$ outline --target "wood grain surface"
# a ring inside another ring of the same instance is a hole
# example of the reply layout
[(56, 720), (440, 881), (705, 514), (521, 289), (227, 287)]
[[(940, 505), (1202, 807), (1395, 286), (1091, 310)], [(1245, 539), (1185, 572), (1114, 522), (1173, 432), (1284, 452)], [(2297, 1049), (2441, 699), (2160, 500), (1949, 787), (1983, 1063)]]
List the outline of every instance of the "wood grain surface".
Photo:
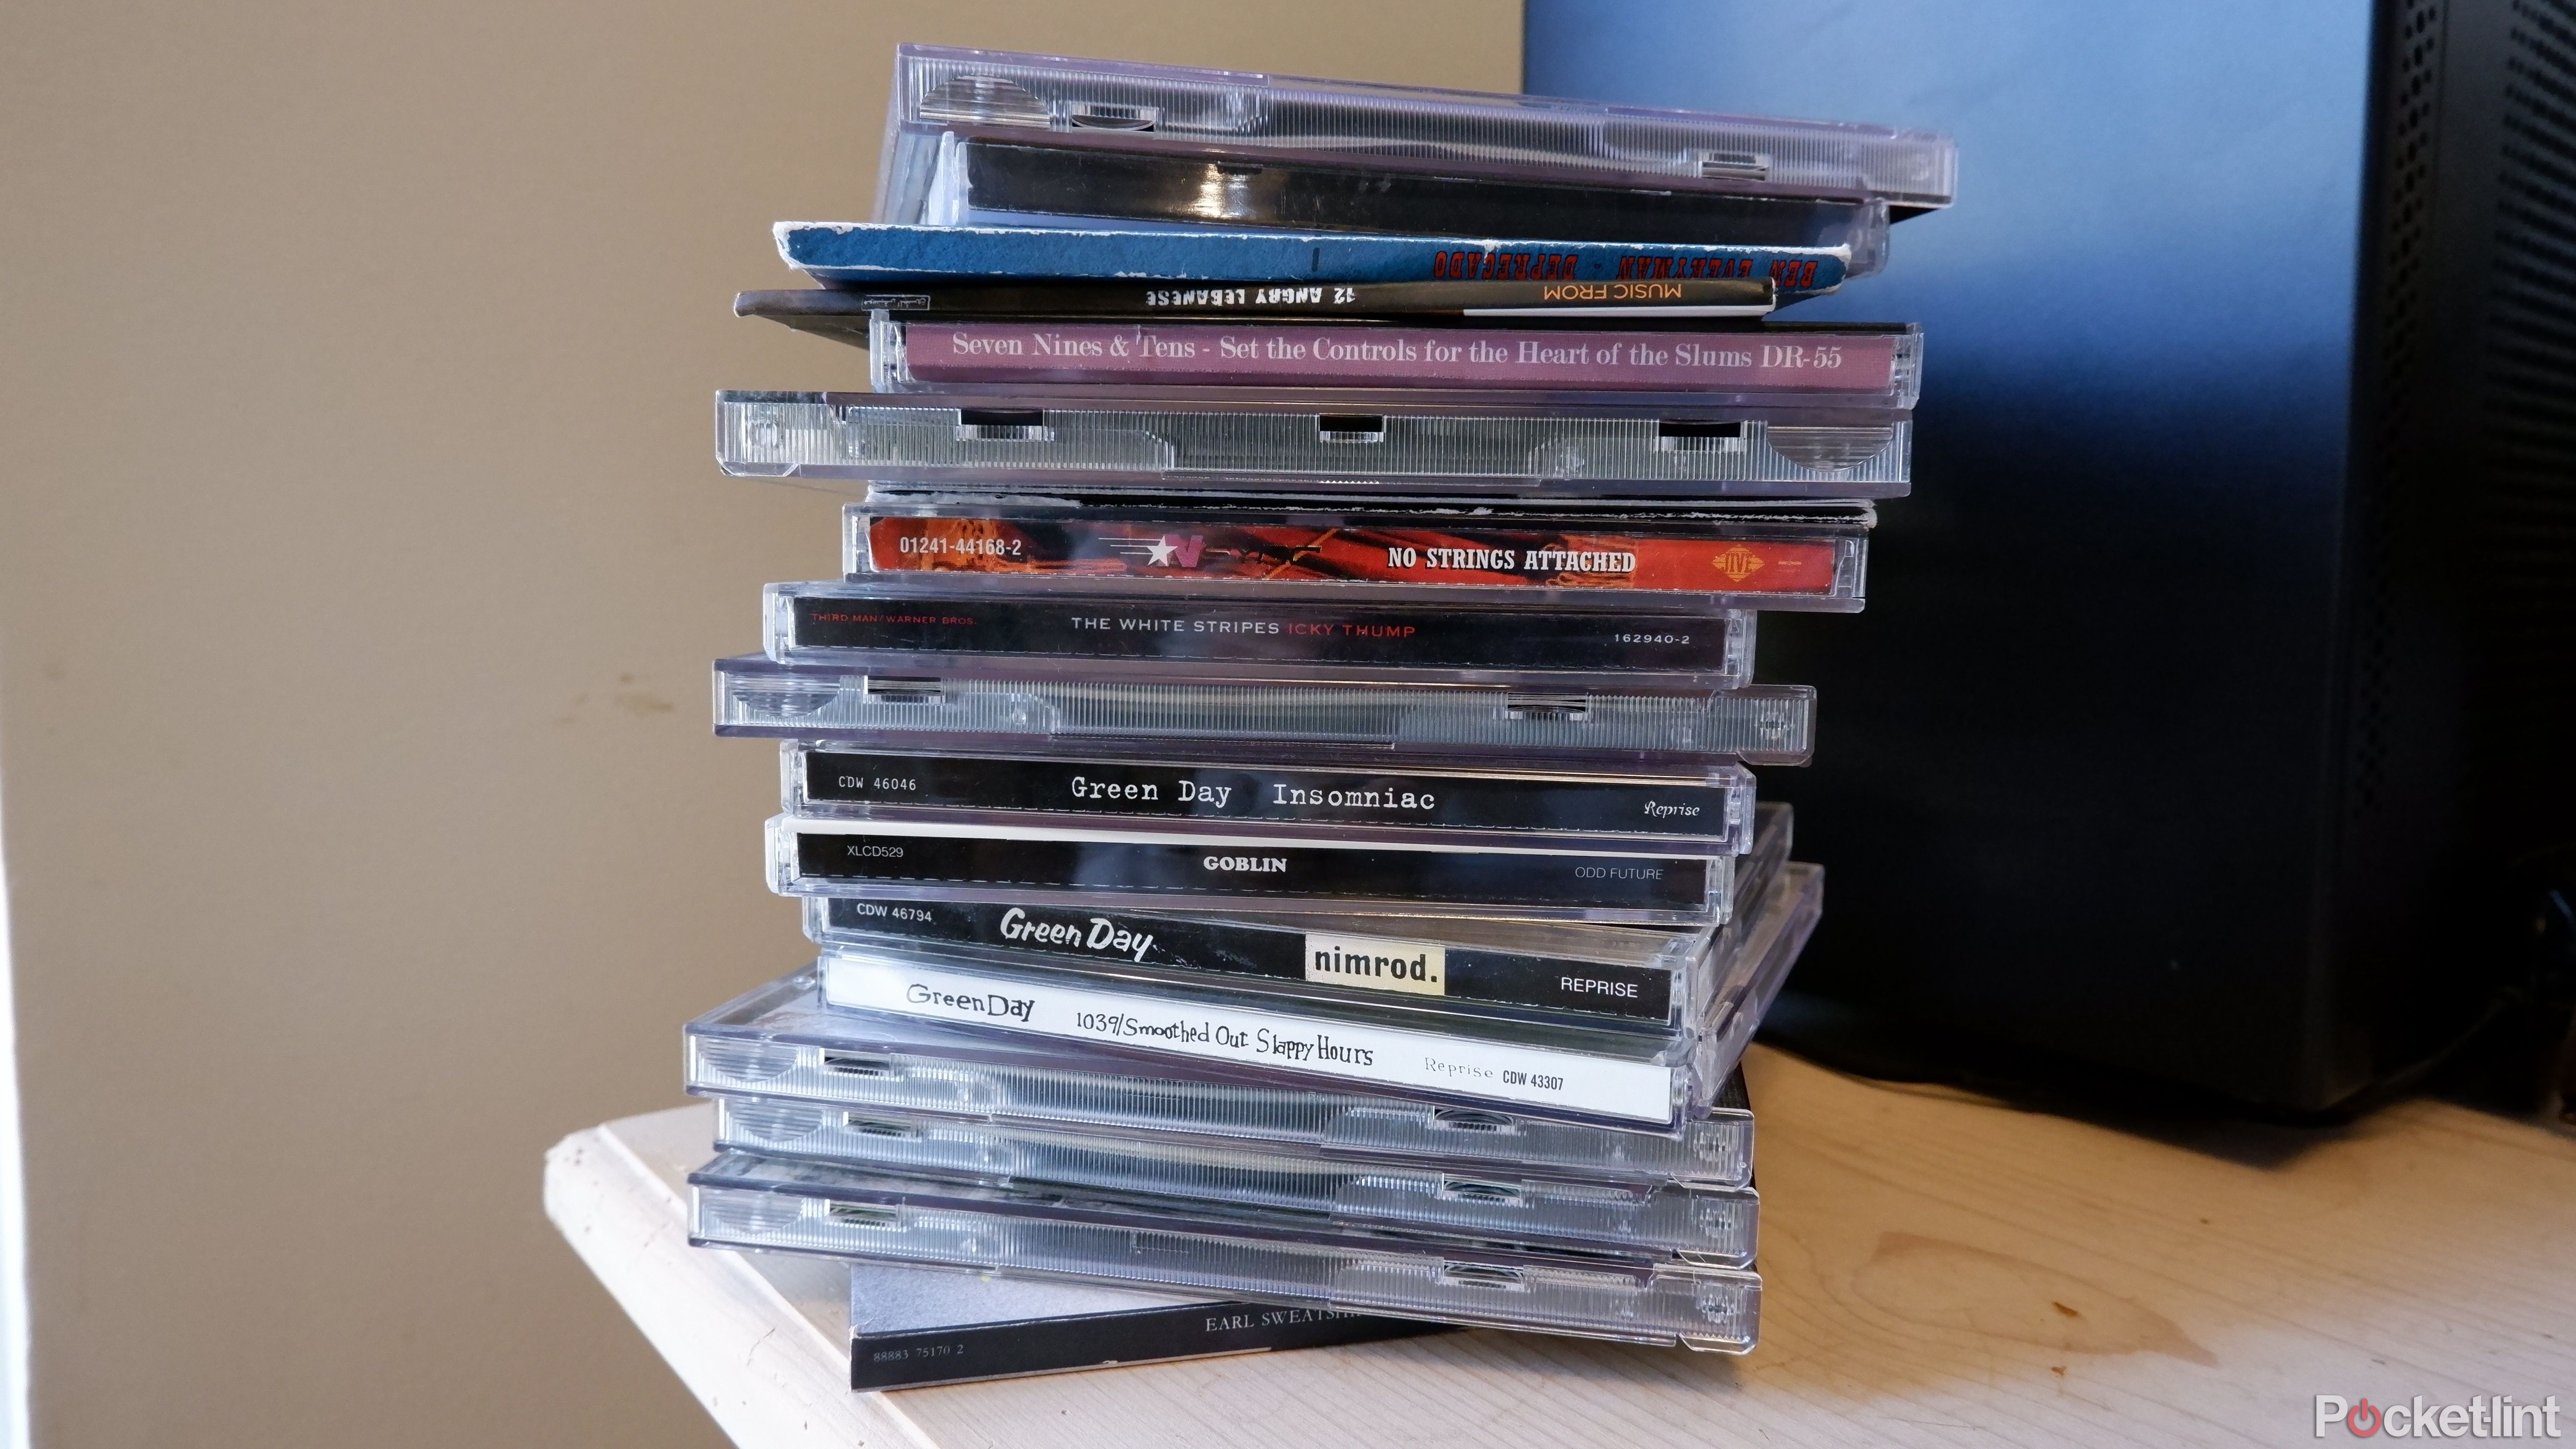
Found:
[[(1352, 1446), (2009, 1445), (2188, 1445), (2313, 1443), (2313, 1396), (2465, 1403), (2472, 1395), (2559, 1396), (2576, 1435), (2576, 1137), (2431, 1101), (2402, 1104), (2341, 1130), (2298, 1130), (2230, 1124), (2112, 1128), (1948, 1093), (1860, 1082), (1760, 1049), (1746, 1063), (1756, 1101), (1766, 1295), (1761, 1348), (1743, 1359), (1491, 1332), (843, 1398), (893, 1411), (842, 1421), (863, 1438), (892, 1432), (945, 1449), (1052, 1444), (1107, 1449)], [(691, 1109), (596, 1130), (652, 1138), (676, 1162), (707, 1129)], [(693, 1368), (656, 1338), (695, 1390), (714, 1371)], [(745, 1445), (811, 1441), (749, 1436), (727, 1423)]]

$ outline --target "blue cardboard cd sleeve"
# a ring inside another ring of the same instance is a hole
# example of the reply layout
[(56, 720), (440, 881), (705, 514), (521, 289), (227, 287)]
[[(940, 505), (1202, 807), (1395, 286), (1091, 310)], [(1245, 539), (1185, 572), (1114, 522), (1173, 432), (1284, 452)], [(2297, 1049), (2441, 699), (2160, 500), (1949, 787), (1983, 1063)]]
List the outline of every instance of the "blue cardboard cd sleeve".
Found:
[(1048, 227), (939, 227), (873, 223), (780, 222), (773, 229), (783, 259), (826, 284), (872, 286), (917, 282), (1012, 278), (1141, 279), (1267, 283), (1486, 280), (1597, 282), (1648, 279), (1770, 278), (1784, 299), (1839, 287), (1849, 262), (1846, 248), (1654, 244), (1210, 230), (1102, 230)]

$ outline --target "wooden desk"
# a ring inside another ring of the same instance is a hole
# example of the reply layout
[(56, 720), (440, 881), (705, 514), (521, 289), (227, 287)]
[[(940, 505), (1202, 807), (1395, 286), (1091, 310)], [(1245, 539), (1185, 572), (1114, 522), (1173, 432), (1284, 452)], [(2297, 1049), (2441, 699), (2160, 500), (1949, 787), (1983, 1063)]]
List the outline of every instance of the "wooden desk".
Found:
[(2576, 1137), (2432, 1102), (2407, 1103), (2340, 1131), (2194, 1125), (2153, 1139), (1950, 1094), (1870, 1085), (1759, 1048), (1747, 1062), (1757, 1113), (1766, 1300), (1761, 1348), (1744, 1359), (1489, 1332), (863, 1396), (846, 1391), (844, 1275), (824, 1264), (687, 1249), (679, 1178), (707, 1154), (707, 1108), (681, 1109), (574, 1133), (548, 1156), (548, 1214), (739, 1444), (1341, 1448), (1467, 1446), (2186, 1445), (2313, 1443), (2313, 1396), (2465, 1403), (2475, 1393), (2560, 1399), (2562, 1431), (2576, 1440)]

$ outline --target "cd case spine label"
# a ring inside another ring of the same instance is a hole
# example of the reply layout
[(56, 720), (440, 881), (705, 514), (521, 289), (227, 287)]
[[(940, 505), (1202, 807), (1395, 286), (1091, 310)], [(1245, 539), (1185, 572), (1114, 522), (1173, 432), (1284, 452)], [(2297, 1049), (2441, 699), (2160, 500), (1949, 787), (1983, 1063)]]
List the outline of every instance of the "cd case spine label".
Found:
[(861, 753), (814, 748), (795, 753), (793, 773), (802, 802), (1057, 814), (1235, 823), (1323, 823), (1517, 832), (1644, 834), (1702, 839), (1714, 850), (1739, 851), (1750, 829), (1750, 788), (1667, 781), (1645, 784), (1584, 780), (1553, 781), (1432, 774), (1366, 774), (1291, 769), (1251, 770), (1150, 764)]
[(1848, 267), (1849, 248), (1583, 242), (1244, 230), (917, 226), (892, 223), (781, 222), (772, 231), (786, 264), (831, 284), (874, 286), (901, 282), (1042, 277), (1227, 282), (1587, 281), (1752, 278), (1769, 280), (1782, 294), (1830, 291), (1842, 284)]
[(897, 828), (849, 832), (789, 818), (777, 833), (776, 879), (787, 894), (829, 894), (840, 888), (908, 884), (962, 892), (998, 889), (1123, 893), (1151, 896), (1386, 904), (1433, 904), (1568, 912), (1636, 913), (1636, 918), (1698, 920), (1722, 911), (1727, 858), (1562, 854), (1492, 850), (1335, 848), (1213, 837), (1203, 842), (1155, 842), (1108, 836), (1039, 839), (1003, 833), (937, 834)]
[(1313, 1308), (1216, 1301), (1060, 1318), (852, 1336), (851, 1389), (860, 1392), (956, 1383), (1096, 1367), (1381, 1340), (1443, 1331), (1442, 1325)]
[(1151, 1051), (1313, 1076), (1346, 1086), (1441, 1092), (1518, 1106), (1538, 1106), (1666, 1129), (1676, 1119), (1676, 1077), (1668, 1066), (1543, 1047), (1490, 1041), (1080, 986), (947, 970), (932, 964), (826, 953), (821, 963), (823, 999), (832, 1006)]
[(1774, 310), (1774, 290), (1766, 278), (1603, 282), (1433, 282), (1177, 286), (1115, 281), (1041, 281), (1018, 284), (920, 287), (886, 291), (807, 288), (737, 293), (736, 315), (765, 318), (864, 346), (872, 312), (923, 314), (939, 318), (1032, 318), (1286, 317), (1665, 316), (1756, 318)]
[(869, 517), (847, 562), (852, 575), (957, 572), (1016, 577), (1254, 581), (1276, 583), (1342, 582), (1649, 592), (1662, 591), (1826, 597), (1838, 594), (1846, 574), (1842, 559), (1864, 547), (1860, 539), (1796, 540), (1542, 532), (1470, 525), (1325, 527), (1190, 522), (1173, 526), (1067, 519), (993, 517)]
[(1729, 394), (1829, 394), (1859, 399), (1894, 400), (1907, 369), (1900, 365), (1909, 338), (1901, 334), (1818, 334), (1690, 333), (1186, 323), (1164, 324), (886, 321), (876, 329), (870, 357), (880, 391), (915, 385), (1056, 383), (1176, 386), (1335, 387), (1577, 392), (1624, 391)]
[(774, 586), (773, 653), (783, 659), (852, 651), (1039, 659), (1567, 672), (1676, 672), (1735, 679), (1747, 666), (1749, 617), (1729, 612), (1670, 612), (1643, 616), (1609, 610), (1336, 604), (1284, 605), (1172, 602), (1124, 597), (1091, 599), (932, 597), (873, 593), (837, 586)]
[(1484, 1003), (1569, 1011), (1662, 1024), (1672, 1019), (1673, 972), (1642, 966), (1571, 959), (1425, 941), (1142, 914), (967, 902), (907, 902), (835, 896), (822, 902), (821, 942), (834, 945), (836, 938), (978, 948), (1061, 962), (1104, 962), (1263, 980), (1292, 981)]

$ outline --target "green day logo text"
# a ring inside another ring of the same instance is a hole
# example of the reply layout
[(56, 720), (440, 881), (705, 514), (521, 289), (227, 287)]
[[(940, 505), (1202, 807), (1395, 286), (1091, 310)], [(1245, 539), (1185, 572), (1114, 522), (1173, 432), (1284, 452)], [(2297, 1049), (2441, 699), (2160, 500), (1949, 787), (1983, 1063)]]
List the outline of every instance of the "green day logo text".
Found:
[(1128, 930), (1109, 918), (1096, 917), (1080, 922), (1045, 920), (1015, 906), (1004, 913), (996, 930), (1005, 941), (1028, 946), (1083, 951), (1120, 957), (1142, 964), (1155, 942), (1153, 933)]

